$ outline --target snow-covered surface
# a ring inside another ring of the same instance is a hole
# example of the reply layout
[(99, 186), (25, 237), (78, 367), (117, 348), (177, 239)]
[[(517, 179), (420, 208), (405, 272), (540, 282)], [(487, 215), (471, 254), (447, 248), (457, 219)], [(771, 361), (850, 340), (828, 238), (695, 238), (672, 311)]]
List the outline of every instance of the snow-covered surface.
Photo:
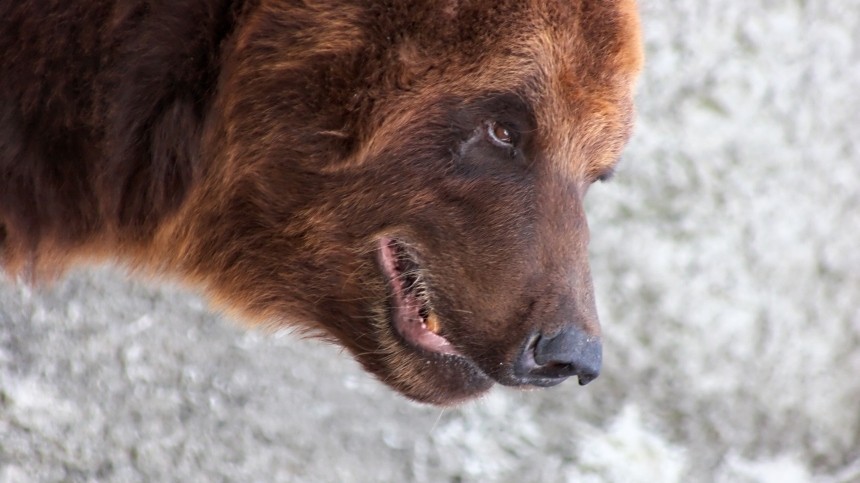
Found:
[(200, 297), (170, 285), (128, 281), (115, 269), (101, 268), (75, 273), (50, 288), (32, 288), (0, 281), (0, 483), (43, 481), (288, 481), (795, 482), (852, 483), (860, 476), (860, 0), (681, 0), (670, 2), (642, 1), (648, 63), (640, 89), (638, 130), (615, 181), (592, 188), (588, 202), (593, 234), (592, 260), (605, 336), (605, 373), (585, 389), (571, 382), (551, 390), (526, 392), (498, 389), (482, 400), (458, 409), (439, 410), (408, 403), (370, 378), (337, 348), (287, 334), (263, 335), (213, 315)]

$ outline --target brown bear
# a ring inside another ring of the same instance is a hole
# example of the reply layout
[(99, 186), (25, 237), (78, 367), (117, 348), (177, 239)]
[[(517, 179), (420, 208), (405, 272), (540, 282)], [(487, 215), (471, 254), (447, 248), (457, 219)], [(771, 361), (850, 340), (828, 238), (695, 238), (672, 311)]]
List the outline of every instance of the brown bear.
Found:
[(0, 0), (0, 262), (7, 273), (35, 280), (56, 276), (73, 263), (113, 259), (138, 272), (170, 276), (198, 287), (233, 315), (256, 324), (293, 327), (341, 344), (385, 384), (418, 401), (450, 405), (483, 393), (495, 382), (513, 386), (551, 386), (574, 374), (582, 385), (597, 377), (601, 363), (600, 333), (587, 257), (588, 231), (582, 200), (591, 184), (609, 176), (632, 129), (632, 91), (643, 57), (634, 0)]

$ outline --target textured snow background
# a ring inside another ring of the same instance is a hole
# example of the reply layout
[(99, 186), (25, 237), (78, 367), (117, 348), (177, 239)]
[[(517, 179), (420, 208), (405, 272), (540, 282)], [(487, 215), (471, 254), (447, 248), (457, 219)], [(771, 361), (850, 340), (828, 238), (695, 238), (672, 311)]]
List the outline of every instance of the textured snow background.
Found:
[(605, 335), (605, 373), (585, 390), (570, 382), (552, 390), (529, 392), (498, 389), (482, 400), (459, 409), (440, 410), (411, 404), (376, 383), (334, 347), (280, 333), (272, 336), (246, 331), (210, 312), (202, 299), (176, 287), (127, 281), (117, 269), (104, 268), (75, 273), (51, 288), (31, 288), (0, 281), (0, 483), (40, 481), (286, 481), (797, 482), (852, 483), (860, 477), (860, 0), (680, 0), (642, 2), (648, 61), (639, 96), (640, 116), (636, 135), (614, 182), (593, 187), (588, 200), (593, 236), (592, 259)]

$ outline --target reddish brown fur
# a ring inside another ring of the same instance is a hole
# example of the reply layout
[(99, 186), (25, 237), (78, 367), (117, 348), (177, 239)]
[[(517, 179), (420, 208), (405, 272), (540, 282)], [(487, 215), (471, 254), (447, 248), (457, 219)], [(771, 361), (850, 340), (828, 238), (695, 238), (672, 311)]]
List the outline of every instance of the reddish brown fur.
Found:
[[(104, 0), (0, 0), (0, 211), (0, 262), (8, 272), (48, 277), (81, 260), (118, 259), (136, 269), (178, 277), (203, 287), (217, 302), (246, 320), (278, 326), (287, 325), (318, 333), (348, 348), (367, 369), (408, 397), (444, 405), (484, 392), (494, 380), (511, 384), (511, 361), (527, 334), (573, 323), (599, 334), (587, 261), (588, 232), (581, 201), (589, 185), (613, 166), (631, 130), (633, 85), (642, 61), (635, 0), (516, 0), (474, 1)], [(376, 260), (376, 241), (385, 234), (405, 241), (420, 255), (447, 338), (469, 359), (441, 358), (422, 353), (396, 337), (387, 318), (388, 289)], [(481, 126), (492, 120), (521, 126), (523, 143), (505, 157), (482, 144)]]

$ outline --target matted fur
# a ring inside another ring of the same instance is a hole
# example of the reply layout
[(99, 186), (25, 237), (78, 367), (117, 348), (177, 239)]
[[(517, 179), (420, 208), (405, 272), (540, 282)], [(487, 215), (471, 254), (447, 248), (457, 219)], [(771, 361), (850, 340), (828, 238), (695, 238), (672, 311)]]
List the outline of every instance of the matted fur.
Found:
[[(529, 334), (574, 324), (599, 335), (587, 258), (588, 231), (581, 202), (590, 184), (613, 168), (632, 127), (632, 88), (642, 60), (634, 0), (360, 1), (99, 0), (79, 1), (0, 0), (0, 260), (6, 271), (38, 279), (59, 274), (73, 262), (115, 259), (137, 270), (173, 276), (200, 287), (226, 309), (249, 322), (301, 328), (344, 345), (371, 372), (398, 391), (418, 400), (448, 405), (481, 393), (495, 381), (513, 385), (512, 361)], [(388, 289), (377, 260), (378, 239), (393, 236), (415, 250), (447, 337), (465, 357), (442, 357), (421, 351), (399, 339), (389, 320)], [(488, 145), (483, 132), (491, 121), (506, 124), (520, 136), (512, 151)]]

